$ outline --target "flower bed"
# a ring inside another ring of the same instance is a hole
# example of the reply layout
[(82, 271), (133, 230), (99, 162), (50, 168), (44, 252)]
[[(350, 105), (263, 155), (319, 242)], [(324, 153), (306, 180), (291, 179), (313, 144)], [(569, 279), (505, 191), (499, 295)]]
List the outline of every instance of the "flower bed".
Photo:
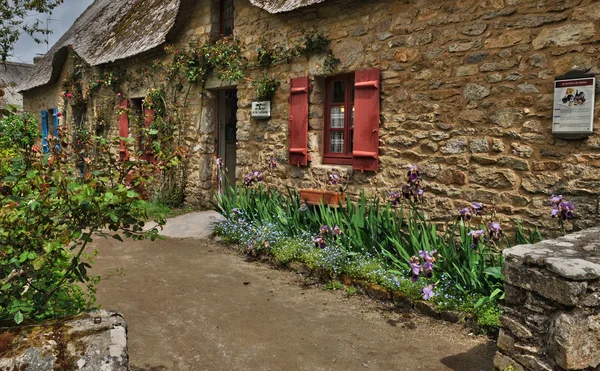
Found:
[[(278, 263), (286, 265), (301, 263), (310, 271), (324, 272), (325, 279), (345, 279), (351, 286), (363, 281), (364, 291), (371, 283), (384, 288), (382, 297), (408, 297), (412, 306), (437, 316), (450, 311), (460, 311), (476, 317), (479, 326), (485, 331), (495, 331), (500, 313), (498, 304), (503, 300), (502, 250), (514, 244), (533, 243), (542, 239), (540, 231), (527, 231), (515, 220), (514, 240), (510, 241), (495, 217), (494, 206), (476, 202), (469, 207), (461, 207), (452, 223), (442, 232), (435, 223), (428, 220), (421, 206), (424, 194), (418, 167), (412, 164), (407, 174), (407, 182), (397, 191), (390, 192), (386, 203), (376, 198), (367, 200), (364, 194), (356, 201), (347, 199), (344, 208), (332, 208), (326, 205), (307, 206), (295, 190), (289, 189), (285, 192), (263, 186), (264, 182), (256, 182), (248, 187), (226, 188), (218, 197), (214, 208), (227, 218), (216, 225), (216, 232), (228, 241), (240, 244), (250, 256), (272, 256)], [(572, 208), (558, 205), (561, 222), (565, 220), (560, 213), (562, 209), (572, 212)]]

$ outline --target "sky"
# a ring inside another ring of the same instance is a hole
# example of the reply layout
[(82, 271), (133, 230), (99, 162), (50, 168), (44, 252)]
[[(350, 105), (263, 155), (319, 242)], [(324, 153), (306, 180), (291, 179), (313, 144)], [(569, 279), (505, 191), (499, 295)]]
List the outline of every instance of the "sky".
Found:
[(45, 23), (48, 16), (54, 20), (49, 22), (49, 27), (53, 32), (48, 37), (49, 44), (47, 48), (46, 43), (38, 44), (28, 35), (22, 35), (15, 45), (13, 56), (9, 60), (26, 63), (32, 63), (34, 57), (38, 54), (43, 54), (68, 30), (77, 18), (94, 0), (65, 0), (65, 2), (56, 8), (50, 16), (42, 14), (39, 18)]

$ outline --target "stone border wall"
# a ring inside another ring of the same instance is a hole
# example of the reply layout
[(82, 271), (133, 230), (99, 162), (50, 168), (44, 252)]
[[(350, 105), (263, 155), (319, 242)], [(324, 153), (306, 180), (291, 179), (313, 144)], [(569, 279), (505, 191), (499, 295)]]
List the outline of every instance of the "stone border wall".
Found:
[(8, 344), (8, 349), (0, 349), (0, 370), (25, 370), (29, 371), (70, 370), (95, 371), (101, 370), (122, 371), (129, 371), (129, 361), (127, 343), (127, 324), (120, 313), (104, 310), (100, 310), (84, 314), (66, 322), (60, 321), (48, 321), (40, 325), (15, 327), (1, 334), (5, 345)]
[(552, 240), (548, 240), (532, 245), (519, 245), (504, 251), (506, 262), (503, 270), (506, 280), (504, 313), (500, 319), (501, 327), (498, 339), (498, 350), (494, 362), (496, 369), (505, 371), (511, 364), (515, 370), (600, 370), (600, 228), (592, 228)]

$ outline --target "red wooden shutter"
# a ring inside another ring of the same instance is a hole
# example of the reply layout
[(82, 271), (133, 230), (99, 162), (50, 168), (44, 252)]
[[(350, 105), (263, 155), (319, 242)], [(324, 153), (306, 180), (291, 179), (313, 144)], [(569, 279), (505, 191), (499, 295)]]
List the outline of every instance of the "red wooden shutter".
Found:
[[(150, 162), (155, 162), (155, 158), (152, 147), (147, 147), (147, 143), (140, 143), (142, 148), (144, 149), (144, 153), (142, 154), (141, 158)], [(154, 114), (155, 114), (153, 109), (144, 109), (144, 125), (147, 130), (154, 119)], [(140, 139), (142, 141), (145, 139), (143, 135)]]
[(309, 95), (309, 84), (308, 77), (300, 77), (291, 80), (290, 107), (289, 142), (289, 163), (298, 166), (307, 166), (310, 159), (308, 153), (308, 117)]
[(380, 71), (375, 69), (374, 70), (355, 71), (355, 99), (354, 101), (355, 115), (353, 159), (353, 168), (357, 170), (366, 171), (378, 171), (379, 129), (380, 105)]
[[(128, 99), (125, 99), (120, 102), (120, 107), (121, 113), (119, 119), (119, 137), (127, 138), (129, 135), (129, 131), (128, 108)], [(120, 156), (121, 160), (129, 160), (129, 154), (127, 148), (126, 142), (122, 140), (120, 142)]]

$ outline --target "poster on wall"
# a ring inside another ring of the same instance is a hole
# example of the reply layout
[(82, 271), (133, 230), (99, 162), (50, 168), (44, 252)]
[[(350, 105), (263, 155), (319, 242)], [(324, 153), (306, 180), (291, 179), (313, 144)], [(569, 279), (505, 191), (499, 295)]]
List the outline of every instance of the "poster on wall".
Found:
[(552, 131), (555, 136), (567, 138), (580, 138), (588, 136), (593, 133), (593, 126), (595, 95), (596, 78), (592, 76), (588, 76), (579, 78), (557, 79), (554, 84), (554, 106)]

